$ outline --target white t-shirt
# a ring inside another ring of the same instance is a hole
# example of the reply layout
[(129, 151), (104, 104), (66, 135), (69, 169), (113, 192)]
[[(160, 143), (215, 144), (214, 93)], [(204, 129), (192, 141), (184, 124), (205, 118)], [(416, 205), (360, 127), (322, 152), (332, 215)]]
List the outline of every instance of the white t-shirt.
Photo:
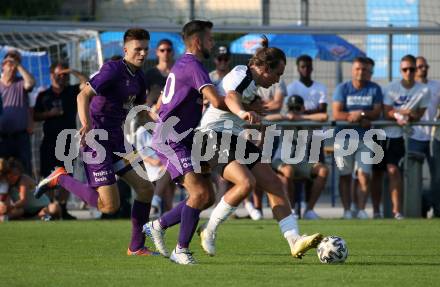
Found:
[(211, 81), (216, 87), (219, 84), (222, 79), (222, 77), (221, 79), (217, 71), (217, 70), (214, 70), (210, 72), (209, 75)]
[(280, 82), (274, 84), (268, 88), (258, 87), (257, 92), (258, 96), (262, 99), (260, 100), (267, 102), (273, 100), (276, 93), (279, 92), (285, 97), (287, 94), (286, 86), (283, 80), (278, 81)]
[[(427, 85), (416, 82), (414, 86), (410, 89), (407, 89), (402, 86), (400, 79), (391, 83), (384, 88), (384, 104), (392, 107), (397, 110), (402, 109), (408, 109), (415, 110), (421, 108), (425, 108), (429, 107), (431, 94), (429, 89)], [(387, 138), (398, 138), (403, 136), (402, 128), (398, 126), (389, 126), (384, 128)]]
[[(152, 142), (152, 134), (147, 131), (142, 125), (136, 131), (136, 149), (139, 153), (143, 159), (147, 157), (154, 159), (159, 159), (155, 151), (151, 148)], [(145, 168), (150, 182), (153, 182), (159, 179), (163, 168), (163, 166), (158, 166), (152, 165), (144, 161)]]
[(287, 96), (285, 100), (294, 95), (298, 95), (302, 97), (304, 101), (305, 110), (313, 110), (318, 108), (320, 104), (324, 103), (328, 103), (327, 96), (327, 90), (326, 86), (318, 82), (314, 81), (310, 87), (305, 86), (300, 80), (296, 80), (287, 86)]
[[(421, 119), (421, 121), (431, 121), (436, 120), (437, 110), (440, 103), (440, 81), (429, 80), (426, 84), (428, 86), (431, 93), (430, 102), (428, 107)], [(421, 141), (430, 141), (431, 137), (432, 127), (430, 126), (413, 126), (413, 133), (410, 138)], [(438, 128), (436, 131), (440, 131)]]
[[(233, 68), (222, 80), (217, 87), (220, 96), (225, 96), (230, 91), (235, 91), (241, 95), (243, 103), (250, 104), (257, 96), (257, 87), (252, 77), (252, 75), (248, 67), (243, 65), (240, 65)], [(201, 131), (213, 130), (217, 132), (222, 132), (224, 129), (224, 120), (231, 120), (233, 124), (232, 129), (233, 134), (237, 135), (244, 130), (243, 126), (246, 122), (241, 119), (236, 115), (230, 112), (215, 108), (210, 105), (205, 112), (201, 120), (200, 127)]]

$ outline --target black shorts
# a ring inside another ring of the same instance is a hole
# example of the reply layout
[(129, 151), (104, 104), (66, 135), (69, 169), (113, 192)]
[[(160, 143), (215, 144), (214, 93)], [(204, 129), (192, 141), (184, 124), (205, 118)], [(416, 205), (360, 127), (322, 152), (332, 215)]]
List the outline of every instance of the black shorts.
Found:
[[(236, 160), (241, 163), (247, 166), (250, 171), (257, 163), (261, 161), (262, 152), (256, 145), (249, 141), (241, 137), (239, 137), (233, 134), (229, 134), (217, 132), (217, 140), (214, 142), (208, 140), (210, 136), (208, 132), (203, 138), (202, 153), (203, 155), (209, 149), (214, 150), (214, 157), (207, 162), (210, 164), (212, 170), (216, 170), (222, 177), (225, 168), (229, 163)], [(222, 138), (226, 135), (231, 137), (230, 144), (223, 147), (222, 145)], [(256, 159), (249, 163), (246, 162), (251, 154), (255, 154), (251, 156)]]
[(384, 158), (378, 163), (373, 165), (372, 167), (373, 171), (386, 171), (386, 142), (388, 141), (384, 140), (378, 140), (376, 135), (373, 136), (373, 141), (377, 144), (382, 147), (382, 149), (384, 152)]
[(405, 154), (405, 145), (403, 137), (399, 137), (401, 138), (387, 138), (386, 140), (385, 153), (385, 163), (388, 164), (392, 164), (398, 166), (399, 166), (400, 162), (404, 156)]

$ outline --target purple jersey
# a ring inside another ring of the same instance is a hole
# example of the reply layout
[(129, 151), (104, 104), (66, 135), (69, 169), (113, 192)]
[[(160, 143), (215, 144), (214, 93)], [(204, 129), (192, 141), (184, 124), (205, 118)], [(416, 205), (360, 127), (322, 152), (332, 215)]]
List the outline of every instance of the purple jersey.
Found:
[(144, 74), (140, 68), (133, 73), (128, 67), (124, 60), (118, 60), (116, 61), (110, 61), (104, 64), (99, 71), (93, 76), (89, 82), (96, 94), (92, 99), (90, 105), (90, 115), (93, 122), (93, 128), (98, 128), (111, 129), (117, 127), (121, 127), (129, 111), (133, 106), (133, 104), (144, 104), (146, 101), (146, 83)]
[[(162, 103), (158, 112), (160, 118), (162, 122), (173, 116), (177, 117), (180, 121), (174, 126), (174, 130), (179, 134), (183, 133), (188, 130), (196, 128), (198, 125), (202, 116), (203, 97), (201, 93), (202, 88), (208, 85), (212, 85), (210, 78), (208, 73), (199, 60), (192, 54), (187, 53), (178, 60), (174, 65), (167, 79), (162, 98)], [(183, 144), (192, 146), (193, 133), (191, 133), (180, 142)], [(157, 136), (153, 138), (153, 144), (160, 140)], [(172, 140), (170, 146), (173, 147)], [(160, 122), (158, 128), (160, 130)]]

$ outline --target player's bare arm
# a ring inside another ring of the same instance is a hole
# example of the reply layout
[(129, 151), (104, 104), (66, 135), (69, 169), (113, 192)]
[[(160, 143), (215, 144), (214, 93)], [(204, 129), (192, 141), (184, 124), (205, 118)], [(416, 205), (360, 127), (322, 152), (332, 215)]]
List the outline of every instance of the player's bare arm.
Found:
[(90, 130), (91, 126), (91, 122), (90, 115), (89, 106), (91, 99), (95, 96), (95, 92), (90, 85), (86, 85), (86, 87), (82, 90), (80, 92), (77, 97), (77, 101), (78, 111), (79, 118), (82, 125), (80, 129), (80, 133), (81, 137), (84, 137), (86, 133)]
[(226, 106), (224, 97), (219, 96), (217, 92), (215, 87), (212, 85), (208, 85), (204, 87), (203, 87), (201, 91), (203, 95), (204, 98), (208, 100), (213, 107), (216, 108), (227, 111), (228, 107)]
[(241, 95), (238, 93), (234, 91), (228, 91), (225, 98), (225, 104), (226, 104), (230, 111), (242, 119), (250, 122), (251, 124), (254, 123), (260, 122), (260, 118), (256, 112), (252, 111), (245, 111), (241, 102)]

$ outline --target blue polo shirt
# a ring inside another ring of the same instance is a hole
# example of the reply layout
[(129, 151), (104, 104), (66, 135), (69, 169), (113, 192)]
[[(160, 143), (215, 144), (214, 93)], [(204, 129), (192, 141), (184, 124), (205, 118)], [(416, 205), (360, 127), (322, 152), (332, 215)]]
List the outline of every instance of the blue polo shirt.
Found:
[[(333, 95), (333, 101), (343, 103), (343, 112), (358, 111), (372, 111), (375, 104), (382, 104), (383, 98), (382, 90), (380, 86), (373, 82), (368, 82), (364, 87), (360, 89), (356, 89), (353, 85), (351, 80), (346, 82), (339, 84), (336, 88)], [(362, 139), (366, 129), (365, 129), (356, 126), (355, 130), (359, 133), (360, 139)], [(343, 128), (339, 128), (335, 131), (337, 132)]]

